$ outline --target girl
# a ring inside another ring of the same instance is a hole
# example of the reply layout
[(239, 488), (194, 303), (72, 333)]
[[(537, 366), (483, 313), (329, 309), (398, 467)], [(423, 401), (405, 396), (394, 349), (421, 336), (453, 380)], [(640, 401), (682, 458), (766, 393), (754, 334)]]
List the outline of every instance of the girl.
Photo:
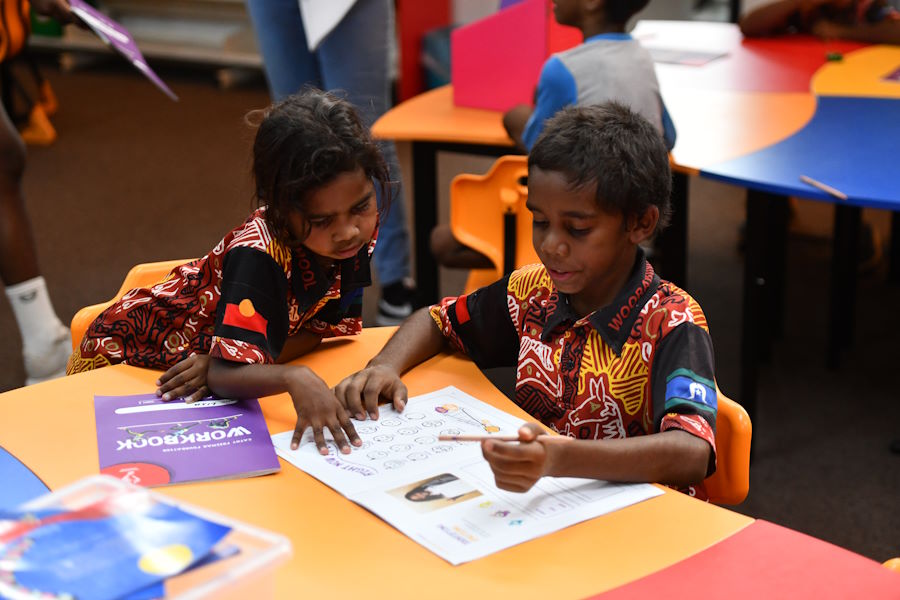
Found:
[(308, 368), (283, 364), (315, 348), (322, 338), (360, 333), (362, 288), (370, 284), (369, 261), (375, 245), (378, 216), (374, 185), (380, 185), (387, 200), (388, 170), (382, 155), (351, 105), (332, 95), (312, 88), (250, 115), (252, 121), (261, 117), (253, 146), (253, 172), (259, 208), (205, 256), (174, 269), (164, 281), (152, 287), (133, 289), (97, 317), (69, 361), (68, 374), (118, 363), (169, 371), (158, 381), (164, 400), (190, 394), (189, 402), (203, 397), (209, 391), (224, 397), (251, 397), (288, 392), (299, 415), (292, 444), (295, 449), (306, 426), (312, 427), (319, 451), (328, 454), (322, 429), (327, 426), (344, 454), (361, 443), (347, 413), (325, 383)]

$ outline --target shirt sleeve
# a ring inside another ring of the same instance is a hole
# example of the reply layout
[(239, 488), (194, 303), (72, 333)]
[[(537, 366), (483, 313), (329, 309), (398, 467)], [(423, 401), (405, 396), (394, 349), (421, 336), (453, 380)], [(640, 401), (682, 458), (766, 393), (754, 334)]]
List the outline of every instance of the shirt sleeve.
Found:
[(539, 78), (535, 103), (535, 107), (523, 131), (523, 144), (529, 151), (543, 129), (545, 121), (567, 106), (575, 104), (577, 99), (577, 87), (573, 75), (558, 57), (552, 56), (545, 62)]
[(324, 338), (357, 335), (362, 331), (362, 310), (363, 288), (357, 288), (345, 296), (327, 301), (315, 315), (303, 324), (303, 328)]
[(680, 429), (707, 441), (712, 449), (707, 477), (715, 471), (716, 459), (715, 431), (717, 408), (717, 395), (714, 377), (714, 362), (712, 342), (708, 332), (694, 323), (687, 322), (676, 327), (660, 341), (653, 364), (652, 381), (653, 415), (657, 431), (661, 432), (673, 429)]
[(514, 366), (518, 360), (519, 338), (507, 306), (507, 289), (509, 276), (472, 293), (454, 298), (446, 298), (439, 303), (431, 307), (431, 315), (437, 325), (455, 348), (465, 353), (481, 368), (490, 368), (504, 366)]
[(218, 304), (213, 338), (209, 356), (240, 363), (273, 363), (280, 353), (286, 340), (289, 325), (287, 306), (287, 279), (284, 271), (271, 256), (257, 249), (246, 247), (237, 247), (228, 251), (224, 257), (220, 299)]

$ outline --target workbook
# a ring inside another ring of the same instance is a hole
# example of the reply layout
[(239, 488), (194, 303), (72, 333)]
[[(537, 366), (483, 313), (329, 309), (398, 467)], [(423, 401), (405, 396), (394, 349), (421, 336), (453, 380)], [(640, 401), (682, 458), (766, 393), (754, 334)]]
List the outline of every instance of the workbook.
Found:
[(182, 400), (165, 402), (154, 394), (124, 396), (95, 396), (94, 401), (100, 472), (139, 485), (148, 487), (186, 482), (255, 476), (276, 472), (280, 467), (258, 400), (221, 399), (209, 397), (188, 405)]
[(363, 444), (347, 455), (341, 454), (326, 429), (329, 455), (320, 455), (309, 429), (305, 432), (298, 450), (290, 450), (292, 430), (272, 436), (278, 455), (377, 515), (420, 544), (454, 565), (480, 558), (503, 549), (664, 493), (650, 484), (623, 484), (589, 479), (544, 477), (527, 493), (513, 493), (499, 490), (478, 442), (440, 441), (440, 436), (490, 435), (515, 436), (523, 421), (493, 407), (452, 386), (430, 393), (410, 398), (403, 413), (382, 405), (379, 420), (353, 421)]

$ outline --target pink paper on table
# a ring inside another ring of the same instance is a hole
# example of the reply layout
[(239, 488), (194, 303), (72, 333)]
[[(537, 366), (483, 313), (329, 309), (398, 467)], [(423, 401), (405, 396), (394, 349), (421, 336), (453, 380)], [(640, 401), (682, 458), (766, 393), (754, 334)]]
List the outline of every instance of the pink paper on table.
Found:
[(170, 89), (155, 73), (147, 63), (130, 33), (121, 25), (82, 0), (69, 0), (72, 12), (84, 22), (104, 42), (122, 55), (157, 87), (173, 100), (177, 102), (178, 98)]

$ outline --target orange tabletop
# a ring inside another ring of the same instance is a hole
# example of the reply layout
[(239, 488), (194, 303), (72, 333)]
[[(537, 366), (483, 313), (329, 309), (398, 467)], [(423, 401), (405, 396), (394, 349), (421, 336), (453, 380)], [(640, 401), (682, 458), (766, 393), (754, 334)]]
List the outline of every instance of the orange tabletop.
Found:
[(453, 86), (446, 85), (414, 97), (398, 105), (379, 118), (373, 126), (372, 131), (376, 137), (398, 141), (416, 141), (507, 146), (513, 151), (513, 142), (508, 136), (502, 124), (502, 113), (497, 111), (460, 107), (453, 105)]
[[(635, 580), (693, 555), (746, 527), (753, 519), (667, 489), (660, 496), (454, 568), (383, 521), (283, 460), (281, 473), (257, 478), (180, 485), (161, 489), (163, 494), (287, 536), (293, 544), (293, 557), (276, 572), (276, 589), (278, 598), (313, 597), (428, 598), (583, 598)], [(0, 445), (24, 462), (53, 489), (99, 471), (92, 400), (94, 395), (147, 393), (159, 373), (127, 366), (114, 366), (0, 394)], [(403, 377), (413, 395), (451, 385), (522, 418), (527, 416), (493, 387), (471, 362), (457, 355), (439, 355)], [(312, 367), (332, 386), (344, 375), (363, 366), (390, 335), (391, 328), (375, 328), (353, 339), (325, 341), (319, 350), (299, 361)], [(287, 396), (264, 397), (261, 402), (271, 433), (293, 428), (295, 416)]]

